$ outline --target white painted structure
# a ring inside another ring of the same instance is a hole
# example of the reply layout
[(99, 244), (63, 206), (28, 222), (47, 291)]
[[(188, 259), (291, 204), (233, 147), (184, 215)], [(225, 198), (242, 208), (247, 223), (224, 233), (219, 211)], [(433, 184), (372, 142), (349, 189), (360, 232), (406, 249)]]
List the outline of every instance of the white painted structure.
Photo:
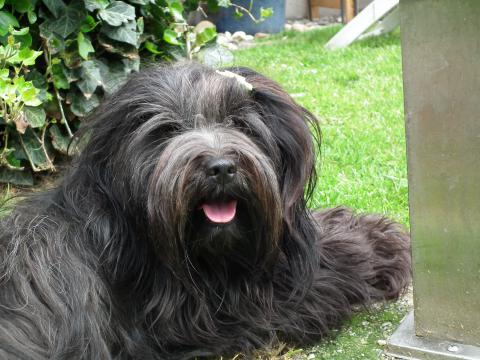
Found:
[[(375, 0), (364, 9), (352, 20), (335, 35), (325, 46), (326, 48), (331, 50), (346, 47), (359, 38), (368, 30), (373, 28), (373, 34), (384, 33), (392, 30), (399, 25), (398, 6), (399, 0)], [(380, 21), (384, 18), (383, 22)]]

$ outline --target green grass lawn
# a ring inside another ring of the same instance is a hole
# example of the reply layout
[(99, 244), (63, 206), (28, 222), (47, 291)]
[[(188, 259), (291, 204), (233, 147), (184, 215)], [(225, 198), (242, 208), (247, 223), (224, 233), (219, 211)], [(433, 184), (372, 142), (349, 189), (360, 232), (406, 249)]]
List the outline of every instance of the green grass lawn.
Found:
[[(305, 33), (288, 32), (265, 40), (256, 47), (235, 52), (235, 65), (249, 66), (279, 82), (297, 101), (320, 118), (322, 130), (322, 153), (319, 159), (319, 181), (311, 207), (321, 208), (346, 205), (359, 211), (382, 213), (403, 223), (408, 224), (407, 180), (406, 167), (400, 40), (399, 33), (365, 40), (354, 44), (347, 49), (330, 52), (324, 49), (324, 45), (340, 27), (336, 26)], [(283, 358), (294, 359), (333, 359), (337, 360), (378, 359), (382, 350), (377, 340), (384, 340), (395, 328), (408, 309), (405, 300), (364, 313), (359, 314), (333, 338), (311, 349), (292, 350)]]
[(357, 43), (346, 49), (332, 52), (324, 50), (323, 45), (340, 27), (332, 27), (307, 33), (288, 32), (267, 41), (263, 45), (235, 52), (235, 64), (249, 66), (279, 82), (297, 101), (319, 117), (322, 127), (323, 141), (320, 162), (320, 179), (312, 207), (329, 207), (343, 204), (362, 211), (385, 213), (404, 223), (408, 223), (407, 188), (400, 44), (399, 33)]

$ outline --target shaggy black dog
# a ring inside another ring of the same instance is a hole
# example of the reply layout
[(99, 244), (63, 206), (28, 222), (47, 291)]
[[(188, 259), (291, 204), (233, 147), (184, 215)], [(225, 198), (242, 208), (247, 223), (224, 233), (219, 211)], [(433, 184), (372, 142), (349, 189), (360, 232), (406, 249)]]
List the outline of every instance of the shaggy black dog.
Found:
[(157, 68), (135, 75), (94, 113), (83, 137), (83, 150), (64, 179), (54, 189), (25, 199), (1, 222), (0, 249), (0, 359), (188, 359), (196, 356), (233, 355), (241, 353), (250, 358), (254, 349), (269, 347), (280, 341), (293, 345), (315, 343), (350, 315), (354, 306), (397, 297), (409, 282), (410, 269), (409, 238), (396, 224), (376, 215), (357, 216), (342, 208), (313, 213), (306, 208), (315, 183), (315, 150), (320, 139), (316, 118), (293, 101), (276, 83), (249, 69), (234, 68), (222, 73), (194, 63)]

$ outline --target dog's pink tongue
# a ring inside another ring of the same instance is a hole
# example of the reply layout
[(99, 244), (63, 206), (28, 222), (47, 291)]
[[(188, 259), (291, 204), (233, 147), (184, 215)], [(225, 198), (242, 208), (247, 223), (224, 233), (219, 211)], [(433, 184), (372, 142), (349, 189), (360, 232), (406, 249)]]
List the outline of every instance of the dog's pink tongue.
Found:
[(233, 201), (223, 202), (206, 203), (200, 206), (209, 220), (215, 223), (227, 223), (231, 221), (235, 217), (236, 213), (236, 209), (237, 201), (235, 200), (231, 200)]

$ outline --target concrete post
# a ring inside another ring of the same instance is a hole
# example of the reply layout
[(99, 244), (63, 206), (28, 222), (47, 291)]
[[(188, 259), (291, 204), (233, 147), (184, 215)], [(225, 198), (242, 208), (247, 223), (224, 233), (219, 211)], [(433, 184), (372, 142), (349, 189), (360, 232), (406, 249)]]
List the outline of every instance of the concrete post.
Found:
[(413, 359), (480, 359), (480, 0), (400, 0), (406, 124), (408, 155), (410, 214), (413, 255), (414, 287), (414, 323), (411, 314), (391, 338), (388, 349), (390, 353)]

